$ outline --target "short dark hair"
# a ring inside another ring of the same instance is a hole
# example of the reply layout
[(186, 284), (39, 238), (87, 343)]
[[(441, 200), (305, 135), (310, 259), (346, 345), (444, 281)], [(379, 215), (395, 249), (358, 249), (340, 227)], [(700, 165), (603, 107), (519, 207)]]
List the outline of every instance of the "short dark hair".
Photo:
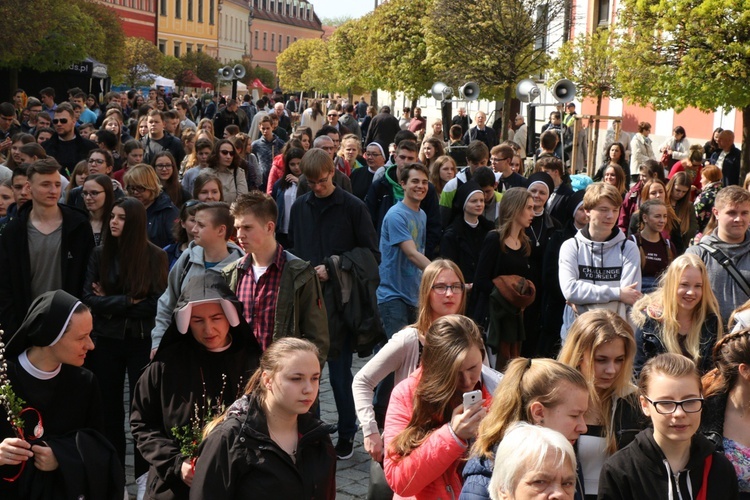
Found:
[(426, 178), (429, 178), (429, 172), (426, 166), (421, 163), (416, 162), (406, 164), (402, 169), (399, 175), (399, 181), (406, 183), (409, 178), (411, 170), (416, 170), (424, 173)]
[(0, 103), (0, 115), (5, 116), (11, 116), (15, 117), (16, 113), (13, 104), (6, 102), (2, 102), (4, 103)]
[(278, 208), (273, 198), (269, 195), (260, 191), (256, 190), (240, 195), (231, 206), (231, 215), (236, 218), (243, 216), (241, 215), (251, 214), (258, 219), (264, 222), (272, 221), (275, 223), (278, 216)]
[(11, 182), (17, 177), (21, 176), (26, 177), (28, 177), (28, 170), (31, 165), (32, 164), (27, 163), (23, 163), (19, 165), (12, 171)]
[(72, 95), (72, 98), (78, 99), (82, 99), (86, 102), (87, 96), (83, 91), (79, 91), (81, 92), (77, 92)]
[(537, 161), (535, 170), (540, 171), (543, 169), (550, 170), (554, 170), (558, 172), (561, 177), (564, 175), (564, 169), (563, 164), (561, 160), (555, 157), (544, 157)]
[(416, 154), (418, 153), (419, 149), (416, 144), (416, 141), (407, 140), (403, 140), (397, 143), (397, 152), (403, 150), (415, 153)]
[(346, 113), (350, 113), (354, 111), (354, 105), (350, 103), (346, 105), (345, 110)]
[(53, 87), (46, 87), (40, 90), (40, 95), (43, 96), (48, 96), (53, 98), (53, 100), (56, 96), (56, 93)]
[(108, 150), (113, 150), (117, 147), (118, 139), (116, 135), (112, 132), (105, 129), (101, 129), (96, 132), (97, 139), (97, 143), (103, 143)]
[(554, 150), (556, 146), (559, 141), (559, 136), (556, 131), (552, 130), (547, 130), (541, 134), (540, 139), (540, 144), (543, 150)]
[(318, 138), (316, 137), (326, 136), (333, 133), (338, 134), (340, 138), (340, 133), (338, 129), (329, 125), (325, 125), (319, 129), (317, 133), (316, 131), (315, 137)]
[(227, 132), (231, 135), (237, 135), (240, 131), (239, 127), (236, 125), (232, 124), (225, 126), (225, 132)]
[(234, 228), (234, 221), (228, 204), (220, 201), (213, 201), (211, 202), (201, 202), (194, 207), (194, 213), (196, 214), (201, 211), (210, 211), (212, 223), (215, 227), (224, 225), (226, 229), (225, 234), (225, 240), (228, 241), (233, 234)]
[(472, 180), (478, 184), (481, 189), (488, 186), (495, 186), (496, 182), (495, 174), (491, 167), (483, 166), (476, 169), (476, 170), (472, 175)]
[(30, 181), (35, 174), (48, 175), (61, 171), (61, 167), (57, 160), (52, 157), (48, 157), (43, 159), (38, 160), (31, 164), (27, 171), (27, 177)]
[(61, 112), (67, 112), (71, 117), (75, 116), (73, 107), (70, 103), (66, 102), (61, 102), (63, 103), (58, 104), (54, 112), (57, 114)]
[(152, 117), (159, 116), (162, 121), (164, 121), (165, 117), (164, 113), (161, 111), (157, 109), (153, 109), (149, 111), (147, 115), (148, 117)]
[(457, 140), (461, 138), (463, 134), (463, 130), (461, 126), (459, 125), (452, 125), (449, 130), (449, 135), (451, 139)]
[(411, 141), (415, 143), (417, 142), (417, 136), (412, 132), (408, 130), (401, 130), (394, 136), (393, 143), (399, 145), (402, 141), (406, 140)]

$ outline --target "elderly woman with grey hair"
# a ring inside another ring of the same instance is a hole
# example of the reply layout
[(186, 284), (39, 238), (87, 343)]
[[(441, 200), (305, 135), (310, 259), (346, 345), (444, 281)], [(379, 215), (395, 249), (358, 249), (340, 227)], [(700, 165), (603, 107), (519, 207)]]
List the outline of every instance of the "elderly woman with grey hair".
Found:
[(553, 430), (523, 422), (519, 422), (509, 430), (497, 448), (494, 471), (491, 479), (489, 491), (491, 500), (522, 500), (543, 498), (548, 499), (573, 499), (576, 491), (576, 458), (572, 445), (563, 435)]

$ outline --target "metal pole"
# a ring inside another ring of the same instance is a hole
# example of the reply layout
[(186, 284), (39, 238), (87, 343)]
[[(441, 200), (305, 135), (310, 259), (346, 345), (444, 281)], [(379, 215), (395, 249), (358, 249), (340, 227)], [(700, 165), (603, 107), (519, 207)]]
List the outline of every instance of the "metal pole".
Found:
[(238, 81), (235, 77), (232, 81), (232, 91), (231, 89), (232, 95), (232, 99), (236, 99), (237, 97), (237, 93)]

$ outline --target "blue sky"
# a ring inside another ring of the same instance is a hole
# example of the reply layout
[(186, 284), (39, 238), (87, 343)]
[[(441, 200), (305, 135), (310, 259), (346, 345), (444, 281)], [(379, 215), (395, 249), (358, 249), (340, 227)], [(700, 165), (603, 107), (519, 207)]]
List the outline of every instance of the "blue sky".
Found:
[(350, 0), (346, 1), (338, 0), (310, 0), (319, 18), (332, 18), (346, 16), (354, 18), (358, 18), (374, 9), (374, 0)]

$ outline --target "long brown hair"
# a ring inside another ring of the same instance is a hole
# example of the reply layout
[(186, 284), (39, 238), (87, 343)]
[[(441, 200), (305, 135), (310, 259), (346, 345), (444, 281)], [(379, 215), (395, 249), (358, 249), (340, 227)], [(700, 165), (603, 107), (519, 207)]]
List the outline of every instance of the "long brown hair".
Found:
[(716, 367), (704, 376), (702, 382), (705, 397), (727, 392), (734, 388), (739, 378), (739, 365), (744, 364), (750, 365), (750, 329), (743, 329), (726, 335), (716, 344), (713, 350), (713, 357)]
[[(505, 239), (510, 236), (513, 223), (520, 211), (524, 210), (527, 202), (532, 196), (526, 188), (520, 187), (515, 187), (507, 190), (504, 194), (500, 203), (498, 220), (499, 224), (497, 231), (499, 234), (501, 252), (506, 253)], [(531, 253), (531, 243), (523, 228), (518, 236), (525, 254), (528, 257)]]
[(400, 460), (407, 456), (425, 440), (429, 434), (441, 426), (450, 415), (449, 403), (455, 394), (458, 374), (462, 364), (470, 349), (475, 348), (483, 352), (483, 342), (480, 330), (472, 320), (464, 316), (455, 314), (441, 317), (432, 324), (426, 333), (421, 365), (422, 372), (414, 393), (412, 414), (409, 422), (405, 429), (395, 436), (387, 451), (394, 460)]
[[(432, 318), (433, 312), (430, 302), (430, 293), (435, 282), (443, 271), (453, 271), (458, 278), (461, 284), (465, 285), (465, 280), (460, 268), (453, 261), (446, 259), (436, 259), (429, 264), (423, 271), (419, 293), (417, 322), (411, 326), (416, 328), (423, 336), (433, 322)], [(466, 303), (467, 290), (464, 290), (460, 300), (460, 305), (458, 314), (464, 314)]]
[[(136, 198), (126, 197), (114, 202), (113, 207), (121, 207), (125, 213), (125, 222), (121, 235), (116, 238), (110, 235), (109, 221), (103, 221), (102, 240), (102, 256), (100, 264), (100, 281), (106, 295), (125, 294), (130, 297), (138, 299), (146, 298), (150, 293), (163, 292), (167, 284), (167, 271), (168, 265), (165, 252), (148, 241), (146, 208)], [(119, 263), (119, 268), (116, 274), (116, 281), (111, 281), (112, 270), (117, 269)]]
[(179, 181), (179, 168), (173, 155), (168, 151), (161, 151), (154, 156), (151, 164), (156, 172), (156, 163), (159, 158), (168, 158), (172, 165), (172, 172), (169, 178), (165, 182), (159, 177), (164, 193), (165, 191), (176, 207), (181, 207), (185, 201), (181, 185)]
[(693, 204), (690, 200), (690, 190), (692, 185), (687, 172), (677, 172), (668, 182), (666, 188), (666, 194), (667, 206), (672, 207), (672, 193), (675, 185), (689, 188), (688, 191), (682, 199), (675, 202), (674, 211), (678, 220), (681, 234), (686, 234), (690, 229), (690, 223), (694, 213), (694, 208)]

